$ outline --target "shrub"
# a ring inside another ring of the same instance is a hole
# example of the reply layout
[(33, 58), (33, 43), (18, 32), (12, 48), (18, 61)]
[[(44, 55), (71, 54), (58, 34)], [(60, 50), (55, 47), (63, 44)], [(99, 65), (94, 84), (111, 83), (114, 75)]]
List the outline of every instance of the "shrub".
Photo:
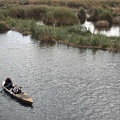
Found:
[(44, 15), (47, 11), (48, 10), (48, 6), (44, 5), (40, 5), (40, 6), (31, 7), (33, 8), (31, 9), (33, 13), (35, 19), (36, 18), (41, 19), (42, 20)]
[(0, 20), (4, 20), (5, 19), (5, 15), (4, 15), (3, 11), (0, 11)]
[(102, 12), (102, 9), (98, 8), (99, 9), (95, 9), (93, 14), (88, 18), (88, 20), (95, 21), (97, 21), (101, 12)]
[(77, 17), (72, 10), (67, 8), (61, 7), (50, 7), (44, 16), (44, 21), (48, 24), (54, 24), (55, 23), (57, 25), (72, 25), (79, 22), (78, 18)]
[(78, 1), (74, 1), (70, 0), (72, 1), (68, 1), (67, 6), (73, 8), (79, 8), (79, 6), (83, 5)]
[(86, 13), (83, 7), (81, 8), (80, 9), (78, 13), (78, 18), (86, 18)]
[(0, 21), (0, 32), (8, 31), (10, 29), (8, 25), (3, 21)]
[(99, 16), (99, 20), (106, 20), (110, 23), (112, 23), (112, 19), (113, 19), (111, 14), (109, 14), (111, 13), (107, 11), (103, 11)]
[(119, 26), (120, 22), (120, 16), (118, 16), (114, 18), (113, 21), (114, 24), (118, 24)]
[(104, 20), (99, 20), (101, 21), (97, 21), (95, 25), (97, 27), (108, 27), (109, 25), (108, 21)]
[(14, 8), (10, 8), (9, 10), (9, 14), (8, 12), (9, 16), (10, 16), (14, 18), (25, 18), (25, 11), (23, 7), (16, 7)]

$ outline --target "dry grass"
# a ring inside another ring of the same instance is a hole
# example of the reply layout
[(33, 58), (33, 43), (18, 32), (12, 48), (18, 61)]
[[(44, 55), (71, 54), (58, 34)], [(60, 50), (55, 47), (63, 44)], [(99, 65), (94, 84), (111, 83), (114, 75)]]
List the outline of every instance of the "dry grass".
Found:
[(0, 32), (3, 32), (9, 30), (10, 28), (4, 21), (0, 21)]
[(114, 18), (113, 21), (114, 24), (120, 24), (120, 16), (118, 16)]
[(120, 1), (120, 0), (0, 0), (0, 2), (4, 2), (3, 1), (6, 3), (17, 3), (25, 1), (27, 1), (31, 4), (36, 3), (40, 3), (38, 4), (42, 3), (46, 4), (49, 3), (54, 4), (58, 4), (59, 5), (61, 3), (65, 4), (66, 2), (66, 4), (69, 3), (79, 3), (77, 4), (82, 3), (87, 3), (85, 4), (90, 3), (93, 5), (96, 5), (100, 3), (100, 2), (105, 3), (107, 2), (108, 4), (117, 2), (118, 4)]
[(95, 25), (97, 27), (109, 27), (109, 22), (104, 20), (100, 20), (102, 21), (97, 21)]

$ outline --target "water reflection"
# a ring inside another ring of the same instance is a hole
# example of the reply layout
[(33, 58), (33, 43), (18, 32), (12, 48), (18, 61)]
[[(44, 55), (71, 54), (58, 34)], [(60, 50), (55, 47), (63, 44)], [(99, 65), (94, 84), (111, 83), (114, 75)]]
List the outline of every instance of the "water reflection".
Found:
[(94, 26), (94, 22), (85, 21), (85, 23), (80, 26), (85, 27), (86, 27), (88, 31), (89, 30), (92, 32), (90, 33), (97, 34), (97, 33), (102, 34), (108, 36), (115, 36), (119, 37), (120, 35), (120, 27), (115, 25), (110, 26), (112, 27), (102, 28), (97, 28)]
[(40, 47), (46, 47), (47, 46), (48, 47), (53, 46), (57, 43), (50, 42), (40, 41), (39, 44)]

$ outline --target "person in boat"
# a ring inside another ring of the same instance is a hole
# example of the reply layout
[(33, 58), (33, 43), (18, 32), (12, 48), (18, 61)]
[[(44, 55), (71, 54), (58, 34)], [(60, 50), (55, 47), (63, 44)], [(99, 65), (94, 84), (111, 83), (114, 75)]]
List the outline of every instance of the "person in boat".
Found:
[(18, 88), (16, 84), (12, 89), (12, 92), (16, 94), (17, 94), (21, 93), (21, 89), (19, 87)]
[(9, 78), (8, 77), (5, 81), (4, 87), (5, 87), (10, 90), (13, 86), (12, 80)]

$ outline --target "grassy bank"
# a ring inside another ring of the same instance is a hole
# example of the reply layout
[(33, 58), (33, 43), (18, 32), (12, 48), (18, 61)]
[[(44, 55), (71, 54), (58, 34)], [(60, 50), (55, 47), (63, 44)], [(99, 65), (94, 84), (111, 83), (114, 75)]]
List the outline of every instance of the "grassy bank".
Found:
[[(94, 21), (99, 21), (97, 25), (104, 26), (104, 24), (108, 26), (110, 22), (111, 23), (119, 24), (120, 22), (120, 16), (119, 18), (120, 12), (119, 13), (120, 7), (120, 1), (114, 0), (109, 1), (107, 0), (85, 0), (87, 1), (81, 0), (30, 0), (26, 0), (26, 2), (21, 4), (21, 0), (20, 1), (10, 0), (8, 3), (8, 0), (4, 0), (4, 4), (0, 4), (1, 5), (0, 12), (0, 19), (1, 23), (0, 28), (1, 31), (8, 28), (13, 29), (25, 35), (29, 35), (29, 34), (34, 38), (42, 41), (55, 43), (57, 42), (62, 43), (73, 46), (84, 48), (102, 49), (112, 51), (120, 51), (120, 42), (119, 37), (106, 37), (102, 35), (94, 35), (92, 34), (87, 30), (82, 31), (79, 26), (79, 21), (78, 16), (81, 20), (81, 17), (85, 19), (88, 13), (90, 15), (90, 19)], [(37, 25), (35, 20), (43, 21), (46, 25), (43, 26)], [(74, 13), (79, 13), (77, 14)]]
[(9, 30), (10, 30), (10, 28), (4, 21), (0, 21), (0, 33), (5, 32)]
[(120, 0), (3, 0), (1, 1), (0, 2), (0, 7), (1, 7), (0, 9), (8, 8), (12, 6), (14, 6), (14, 7), (19, 5), (24, 6), (40, 5), (44, 5), (53, 6), (59, 7), (58, 6), (71, 8), (77, 10), (75, 9), (79, 9), (81, 7), (85, 8), (86, 11), (90, 13), (95, 9), (98, 8), (104, 9), (111, 10), (114, 12), (116, 12), (119, 16), (120, 14)]
[(15, 19), (9, 18), (11, 19), (6, 20), (6, 24), (7, 24), (13, 29), (22, 33), (23, 34), (31, 34), (31, 36), (37, 40), (40, 40), (45, 42), (49, 42), (56, 43), (56, 42), (63, 43), (67, 45), (74, 46), (82, 48), (86, 48), (101, 49), (105, 50), (114, 51), (120, 52), (120, 42), (119, 37), (106, 37), (102, 35), (96, 34), (98, 35), (95, 35), (91, 34), (88, 30), (82, 31), (79, 26), (79, 25), (70, 26), (64, 27), (55, 27), (43, 25), (37, 25), (35, 20), (31, 20)]
[[(119, 18), (120, 14), (120, 1), (118, 0), (109, 0), (111, 1), (105, 0), (63, 0), (25, 0), (24, 2), (20, 0), (14, 1), (16, 0), (9, 0), (11, 1), (5, 0), (4, 3), (1, 4), (2, 7), (0, 8), (2, 12), (3, 15), (2, 16), (0, 12), (0, 17), (7, 16), (9, 16), (13, 18), (32, 19), (30, 18), (38, 19), (43, 21), (47, 24), (64, 25), (71, 25), (75, 24), (79, 22), (78, 19), (85, 18), (89, 15), (90, 16), (88, 19), (88, 20), (93, 21), (106, 20), (110, 23), (109, 24), (113, 23), (118, 24), (120, 23), (120, 19), (117, 18)], [(116, 19), (119, 19), (117, 21), (116, 23)], [(77, 14), (78, 16), (75, 15)]]
[(1, 17), (9, 17), (16, 18), (29, 19), (33, 19), (40, 20), (47, 24), (51, 25), (55, 24), (56, 25), (71, 25), (78, 24), (79, 21), (77, 17), (71, 9), (63, 7), (56, 7), (44, 5), (40, 5), (38, 6), (27, 7), (23, 6), (11, 7), (9, 9), (5, 9), (3, 14), (3, 11), (0, 13)]

